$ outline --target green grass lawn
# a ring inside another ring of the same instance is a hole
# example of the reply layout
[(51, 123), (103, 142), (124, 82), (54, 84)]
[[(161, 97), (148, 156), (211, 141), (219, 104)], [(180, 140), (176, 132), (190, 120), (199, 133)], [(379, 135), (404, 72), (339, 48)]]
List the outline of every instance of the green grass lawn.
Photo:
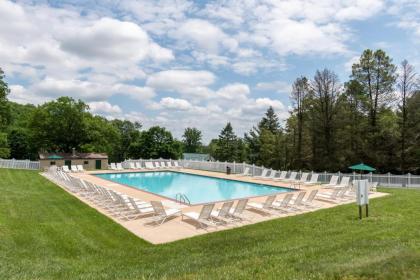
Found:
[(275, 220), (161, 245), (152, 245), (140, 239), (106, 217), (76, 199), (35, 172), (0, 169), (0, 279), (210, 279), (420, 279), (420, 190), (382, 190), (392, 194), (388, 197), (371, 200), (370, 217), (361, 221), (357, 220), (357, 206), (348, 205), (292, 217)]

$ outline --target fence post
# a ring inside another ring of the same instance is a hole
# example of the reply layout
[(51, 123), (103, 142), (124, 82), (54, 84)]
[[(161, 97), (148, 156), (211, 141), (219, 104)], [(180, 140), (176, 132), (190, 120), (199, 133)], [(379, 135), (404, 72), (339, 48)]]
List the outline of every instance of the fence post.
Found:
[(369, 173), (370, 177), (370, 183), (374, 182), (373, 181), (373, 176), (372, 172)]
[(328, 182), (327, 177), (327, 173), (328, 172), (324, 171), (324, 180), (322, 181), (327, 182)]
[(252, 176), (255, 176), (255, 164), (252, 164)]
[(391, 174), (392, 173), (388, 172), (388, 186), (392, 185), (391, 184)]
[(410, 188), (411, 182), (411, 175), (409, 172), (407, 175), (408, 178), (407, 183), (407, 187)]
[(236, 163), (234, 160), (233, 165), (233, 174), (236, 174)]

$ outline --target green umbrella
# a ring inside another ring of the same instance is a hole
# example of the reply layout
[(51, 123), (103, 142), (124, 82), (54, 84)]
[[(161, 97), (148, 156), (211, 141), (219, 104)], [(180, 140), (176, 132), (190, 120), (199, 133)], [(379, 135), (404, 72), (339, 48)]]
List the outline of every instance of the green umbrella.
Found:
[(52, 159), (56, 160), (59, 159), (63, 159), (63, 157), (56, 155), (52, 155), (47, 157), (49, 158), (47, 159)]
[(376, 169), (365, 164), (361, 163), (360, 164), (354, 165), (349, 167), (349, 169), (362, 171), (368, 171), (372, 172), (376, 170)]

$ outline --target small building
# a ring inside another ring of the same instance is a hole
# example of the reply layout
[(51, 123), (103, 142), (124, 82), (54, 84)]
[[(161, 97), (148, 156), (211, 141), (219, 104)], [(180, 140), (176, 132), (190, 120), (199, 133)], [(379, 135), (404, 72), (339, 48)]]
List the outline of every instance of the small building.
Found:
[(74, 151), (71, 153), (39, 153), (40, 169), (46, 169), (52, 166), (62, 167), (62, 166), (66, 165), (70, 168), (71, 165), (82, 165), (84, 169), (88, 170), (101, 169), (108, 169), (108, 155), (103, 153), (81, 153)]
[(200, 161), (208, 161), (212, 160), (211, 156), (209, 154), (193, 153), (183, 153), (183, 159), (187, 160)]

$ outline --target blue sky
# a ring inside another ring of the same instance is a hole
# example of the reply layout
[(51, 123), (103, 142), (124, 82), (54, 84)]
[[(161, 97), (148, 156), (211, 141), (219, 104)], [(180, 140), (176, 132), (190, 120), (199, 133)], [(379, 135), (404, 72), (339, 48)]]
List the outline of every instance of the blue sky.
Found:
[(337, 73), (343, 83), (349, 78), (351, 66), (365, 48), (383, 48), (397, 64), (405, 58), (419, 70), (420, 66), (420, 0), (389, 1), (381, 0), (340, 1), (330, 0), (272, 0), (212, 1), (164, 0), (149, 1), (119, 0), (14, 1), (4, 0), (0, 2), (0, 67), (4, 70), (11, 89), (10, 99), (17, 102), (38, 104), (65, 95), (81, 99), (89, 104), (92, 112), (110, 118), (122, 118), (141, 122), (146, 128), (155, 125), (165, 126), (179, 138), (185, 128), (193, 126), (203, 131), (205, 141), (216, 137), (227, 121), (231, 121), (237, 134), (241, 135), (255, 125), (269, 106), (273, 106), (281, 119), (287, 118), (290, 107), (289, 96), (293, 80), (302, 75), (312, 78), (317, 69), (329, 68)]

